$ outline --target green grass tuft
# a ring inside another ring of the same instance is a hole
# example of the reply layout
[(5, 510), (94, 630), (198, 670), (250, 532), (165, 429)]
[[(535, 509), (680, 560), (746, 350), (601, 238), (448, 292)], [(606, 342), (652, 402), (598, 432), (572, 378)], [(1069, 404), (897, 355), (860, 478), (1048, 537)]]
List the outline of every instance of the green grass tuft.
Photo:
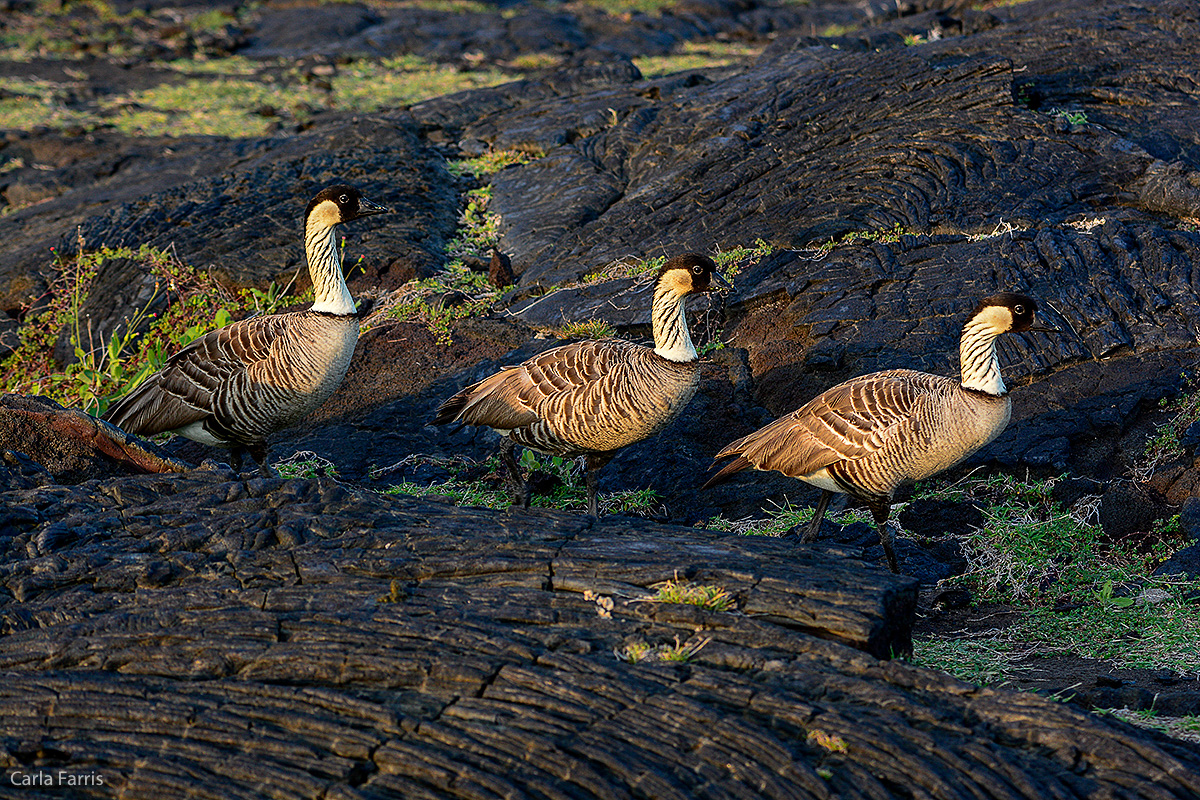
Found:
[[(785, 498), (783, 505), (771, 504), (774, 508), (764, 509), (765, 517), (750, 516), (736, 520), (729, 520), (720, 515), (707, 521), (704, 525), (707, 529), (730, 532), (742, 535), (780, 536), (796, 526), (806, 524), (811, 520), (814, 509), (810, 507), (795, 507)], [(827, 513), (826, 519), (843, 525), (855, 522), (864, 522), (874, 526), (873, 519), (868, 511), (861, 509), (848, 509), (840, 514)]]
[(944, 671), (962, 680), (978, 685), (998, 684), (1009, 678), (1013, 674), (1015, 656), (1010, 645), (999, 640), (993, 634), (986, 638), (971, 638), (963, 636), (952, 638), (916, 636), (913, 641), (913, 652), (911, 660), (916, 665)]
[(1159, 464), (1183, 457), (1185, 453), (1180, 441), (1183, 434), (1194, 422), (1200, 421), (1200, 389), (1190, 379), (1185, 385), (1185, 391), (1179, 396), (1171, 400), (1164, 398), (1160, 403), (1161, 408), (1171, 413), (1171, 419), (1159, 429), (1158, 433), (1147, 442), (1144, 449), (1142, 463), (1138, 471), (1140, 479), (1148, 479)]
[(734, 597), (725, 589), (716, 585), (698, 584), (680, 581), (676, 578), (654, 586), (655, 592), (654, 599), (660, 602), (667, 603), (695, 605), (712, 611), (726, 611), (735, 605)]
[[(498, 456), (491, 456), (480, 465), (468, 459), (442, 459), (413, 455), (389, 467), (372, 471), (371, 478), (381, 479), (390, 472), (416, 461), (437, 465), (451, 474), (447, 480), (420, 486), (407, 480), (384, 489), (382, 493), (444, 497), (459, 505), (503, 509), (511, 506), (512, 499)], [(527, 473), (536, 470), (557, 478), (559, 484), (548, 494), (534, 493), (530, 506), (573, 511), (586, 509), (586, 491), (580, 460), (541, 455), (530, 450), (523, 450), (518, 462)], [(602, 493), (597, 497), (601, 514), (624, 513), (650, 517), (662, 516), (661, 500), (656, 492), (647, 489)]]
[(893, 244), (899, 242), (905, 235), (919, 235), (919, 232), (906, 230), (898, 222), (890, 228), (872, 231), (852, 231), (838, 238), (832, 238), (823, 243), (810, 245), (804, 249), (812, 260), (819, 260), (825, 257), (836, 248), (868, 242), (887, 244)]
[(586, 321), (574, 322), (569, 322), (560, 327), (556, 332), (558, 337), (566, 339), (599, 339), (616, 336), (616, 330), (608, 321), (597, 319), (591, 319)]
[(727, 66), (751, 61), (762, 52), (763, 46), (738, 42), (720, 42), (716, 41), (702, 42), (687, 41), (682, 44), (676, 52), (663, 56), (646, 56), (636, 57), (632, 60), (645, 78), (649, 79), (685, 71)]
[(447, 346), (453, 344), (453, 327), (458, 320), (489, 314), (501, 293), (491, 285), (486, 274), (472, 270), (466, 264), (466, 259), (482, 259), (499, 245), (499, 216), (487, 212), (491, 194), (489, 186), (468, 191), (457, 234), (446, 244), (447, 264), (436, 276), (418, 281), (411, 281), (379, 303), (363, 323), (363, 330), (371, 328), (384, 319), (392, 319), (423, 324), (434, 335), (436, 343)]
[(276, 469), (282, 478), (301, 478), (336, 477), (338, 473), (334, 463), (312, 451), (297, 451), (287, 458), (272, 462), (272, 466)]
[(614, 654), (618, 660), (628, 663), (666, 662), (685, 663), (689, 661), (704, 647), (711, 641), (711, 637), (689, 643), (682, 643), (676, 635), (673, 644), (650, 645), (643, 641), (634, 641), (622, 648), (614, 649)]
[(488, 176), (500, 171), (506, 167), (528, 163), (539, 158), (542, 154), (516, 150), (492, 151), (477, 157), (448, 162), (447, 168), (453, 175), (469, 175), (477, 177)]

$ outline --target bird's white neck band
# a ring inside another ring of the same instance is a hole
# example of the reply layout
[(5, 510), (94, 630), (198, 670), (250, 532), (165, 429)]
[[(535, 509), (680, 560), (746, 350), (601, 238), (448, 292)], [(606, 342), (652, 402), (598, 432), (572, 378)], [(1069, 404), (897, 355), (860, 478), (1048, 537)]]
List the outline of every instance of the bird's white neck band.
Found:
[(339, 315), (352, 315), (356, 313), (356, 306), (347, 286), (343, 273), (334, 227), (311, 222), (306, 227), (305, 240), (306, 254), (310, 276), (314, 287), (315, 301), (310, 310)]
[(656, 289), (652, 307), (652, 323), (655, 346), (655, 353), (669, 360), (677, 362), (686, 362), (696, 360), (698, 355), (691, 339), (687, 324), (685, 306), (685, 296), (681, 295), (672, 287), (659, 285)]
[(1001, 376), (1000, 367), (996, 346), (996, 340), (1003, 331), (988, 322), (972, 320), (964, 328), (960, 342), (960, 356), (961, 380), (964, 388), (975, 390), (998, 396), (1005, 394), (1007, 390)]

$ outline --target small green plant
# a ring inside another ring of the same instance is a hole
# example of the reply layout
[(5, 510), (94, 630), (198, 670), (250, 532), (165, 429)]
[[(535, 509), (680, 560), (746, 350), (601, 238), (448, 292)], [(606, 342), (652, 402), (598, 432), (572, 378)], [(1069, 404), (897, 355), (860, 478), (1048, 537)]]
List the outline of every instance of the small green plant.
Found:
[[(812, 516), (814, 509), (810, 507), (795, 507), (786, 497), (782, 505), (771, 502), (771, 508), (764, 508), (765, 517), (750, 516), (737, 520), (728, 520), (719, 515), (707, 521), (704, 526), (711, 530), (725, 531), (742, 535), (780, 536), (796, 526), (808, 523)], [(855, 522), (865, 522), (873, 525), (873, 519), (868, 511), (863, 509), (851, 508), (839, 514), (827, 513), (826, 519), (843, 525)]]
[[(985, 524), (967, 537), (963, 544), (969, 569), (961, 578), (976, 588), (982, 600), (1023, 603), (1092, 590), (1096, 580), (1095, 572), (1099, 559), (1100, 529), (1096, 525), (1082, 524), (1066, 509), (1052, 499), (1049, 491), (1053, 481), (1021, 482), (1006, 476), (982, 481), (974, 487), (977, 497), (993, 493), (994, 500), (983, 506)], [(1121, 574), (1114, 577), (1119, 581), (1126, 576)]]
[[(460, 505), (479, 506), (499, 509), (508, 508), (512, 501), (512, 494), (497, 456), (488, 457), (481, 465), (468, 459), (440, 459), (414, 455), (386, 468), (373, 470), (370, 474), (373, 479), (381, 479), (400, 468), (418, 461), (439, 466), (451, 475), (449, 479), (424, 485), (405, 481), (382, 490), (386, 494), (400, 494), (444, 497)], [(523, 450), (518, 462), (527, 471), (537, 470), (555, 477), (558, 485), (548, 494), (535, 493), (531, 498), (531, 506), (564, 510), (583, 510), (587, 505), (582, 470), (577, 460), (551, 456), (543, 456), (531, 450)], [(651, 517), (661, 514), (661, 502), (654, 490), (628, 490), (602, 494), (597, 498), (601, 514), (628, 513)]]
[(1172, 413), (1171, 419), (1161, 426), (1156, 434), (1148, 440), (1144, 448), (1142, 462), (1135, 474), (1139, 479), (1148, 480), (1158, 465), (1180, 457), (1185, 453), (1181, 444), (1181, 438), (1188, 427), (1200, 420), (1200, 389), (1190, 378), (1185, 381), (1184, 393), (1173, 399), (1164, 398), (1159, 404), (1162, 409)]
[(422, 298), (415, 298), (407, 302), (402, 302), (389, 308), (389, 316), (399, 320), (423, 324), (432, 333), (437, 344), (449, 346), (453, 343), (453, 326), (456, 321), (469, 317), (479, 315), (487, 310), (488, 304), (472, 301), (447, 306), (432, 304)]
[[(667, 261), (666, 255), (648, 258), (624, 257), (586, 273), (581, 283), (588, 284), (625, 278), (637, 278), (657, 273)], [(718, 252), (712, 257), (724, 277), (731, 280), (741, 271), (753, 265), (773, 252), (775, 247), (759, 237), (752, 246), (738, 246)]]
[(640, 641), (631, 643), (620, 649), (615, 649), (614, 654), (618, 660), (628, 663), (639, 663), (656, 661), (682, 663), (690, 661), (697, 653), (711, 641), (711, 637), (689, 643), (683, 642), (676, 636), (673, 644), (665, 644), (653, 646)]
[(1050, 112), (1056, 118), (1065, 120), (1068, 124), (1075, 125), (1079, 125), (1086, 124), (1088, 121), (1086, 113), (1082, 111), (1074, 111), (1055, 109)]
[(557, 67), (563, 63), (564, 58), (556, 54), (545, 52), (519, 54), (513, 58), (509, 64), (511, 68), (524, 72), (532, 72)]
[(679, 581), (677, 577), (650, 588), (655, 588), (654, 600), (665, 603), (688, 604), (715, 611), (727, 611), (734, 605), (734, 599), (726, 589), (715, 585), (695, 584)]
[(1155, 520), (1152, 526), (1152, 531), (1158, 539), (1163, 539), (1174, 538), (1182, 533), (1180, 514), (1175, 514), (1166, 518)]
[(818, 36), (824, 38), (837, 38), (845, 36), (854, 32), (860, 29), (862, 25), (855, 23), (848, 24), (832, 24), (827, 26), (817, 33)]
[[(660, 518), (666, 515), (665, 508), (658, 493), (652, 489), (641, 489), (639, 490), (624, 490), (600, 495), (598, 499), (598, 509), (602, 515), (620, 513), (652, 518)], [(586, 507), (586, 500), (580, 502), (579, 509)]]
[(569, 339), (598, 339), (616, 336), (616, 329), (607, 321), (596, 319), (591, 319), (586, 321), (574, 322), (568, 322), (558, 329), (557, 334), (560, 338)]
[(518, 150), (490, 151), (478, 157), (449, 162), (446, 167), (453, 175), (468, 175), (478, 177), (489, 176), (509, 166), (529, 163), (542, 155), (540, 152), (534, 153)]
[(490, 185), (467, 191), (465, 205), (456, 234), (445, 246), (448, 261), (439, 274), (431, 278), (410, 282), (381, 302), (363, 323), (363, 330), (373, 327), (385, 318), (423, 324), (434, 336), (437, 344), (452, 345), (454, 325), (458, 320), (488, 314), (500, 294), (489, 282), (486, 273), (473, 271), (466, 264), (466, 259), (477, 259), (497, 248), (499, 241), (499, 216), (486, 212), (491, 196)]
[(908, 235), (918, 235), (905, 229), (897, 222), (891, 228), (877, 231), (852, 231), (838, 238), (832, 238), (823, 243), (806, 247), (805, 251), (811, 254), (810, 259), (819, 260), (825, 257), (836, 248), (866, 242), (889, 244), (899, 242), (902, 237)]
[[(282, 288), (273, 280), (264, 291), (254, 287), (247, 287), (240, 292), (241, 298), (251, 304), (254, 312), (260, 314), (273, 314), (288, 306), (297, 304), (305, 298), (290, 294), (291, 286), (295, 279), (295, 274), (290, 282)], [(217, 327), (222, 327), (224, 323), (219, 323)], [(310, 287), (309, 293), (313, 292)]]
[(665, 645), (660, 647), (658, 656), (661, 661), (670, 662), (688, 662), (705, 646), (711, 641), (711, 637), (692, 643), (681, 643), (677, 635), (673, 645)]
[(443, 497), (459, 505), (505, 509), (511, 502), (511, 493), (498, 481), (485, 482), (479, 475), (496, 475), (500, 467), (499, 458), (493, 455), (481, 465), (473, 460), (459, 457), (441, 458), (412, 454), (394, 464), (384, 467), (371, 469), (368, 474), (374, 480), (379, 480), (401, 469), (418, 464), (425, 464), (441, 468), (450, 476), (446, 480), (422, 484), (404, 481), (381, 490), (381, 494), (396, 495), (400, 494), (421, 497)]
[(565, 484), (575, 484), (581, 476), (582, 468), (578, 459), (571, 459), (558, 456), (544, 456), (528, 448), (521, 450), (521, 455), (517, 460), (519, 465), (529, 471), (539, 470), (556, 477)]
[(393, 579), (389, 585), (389, 594), (377, 597), (376, 602), (381, 603), (402, 603), (407, 599), (408, 593), (403, 585), (397, 580)]
[(712, 258), (725, 278), (733, 282), (738, 274), (774, 253), (774, 246), (761, 238), (757, 238), (752, 246), (737, 246), (727, 250), (721, 250)]
[(1111, 579), (1106, 581), (1098, 589), (1094, 590), (1093, 595), (1094, 599), (1102, 606), (1109, 606), (1115, 609), (1127, 608), (1135, 604), (1135, 598), (1131, 596), (1114, 596), (1114, 583)]
[(1152, 707), (1148, 709), (1133, 710), (1126, 708), (1096, 709), (1095, 713), (1111, 715), (1137, 726), (1155, 730), (1178, 739), (1200, 744), (1200, 716), (1192, 715), (1177, 717), (1165, 717)]
[(830, 733), (823, 730), (814, 728), (808, 731), (806, 741), (811, 744), (815, 744), (828, 752), (839, 753), (845, 753), (849, 750), (847, 744), (842, 737), (834, 733)]
[(466, 255), (482, 255), (490, 252), (498, 247), (500, 216), (496, 214), (490, 214), (487, 209), (492, 197), (492, 189), (490, 185), (470, 190), (466, 194), (466, 204), (460, 218), (460, 226), (456, 235), (446, 246), (447, 255), (452, 258), (460, 258)]
[(472, 507), (482, 507), (498, 509), (507, 508), (511, 503), (511, 495), (507, 490), (488, 486), (478, 482), (467, 482), (450, 480), (445, 482), (421, 485), (405, 481), (382, 490), (382, 494), (445, 498), (457, 505)]
[[(364, 331), (373, 327), (384, 317), (423, 324), (435, 336), (436, 343), (448, 345), (453, 343), (453, 325), (458, 320), (488, 313), (499, 294), (488, 282), (486, 275), (470, 270), (461, 259), (454, 259), (447, 264), (437, 276), (419, 281), (411, 281), (380, 303), (362, 325)], [(455, 298), (456, 302), (446, 302), (448, 298)]]
[(1015, 104), (1019, 107), (1029, 109), (1033, 108), (1035, 100), (1035, 91), (1033, 85), (1028, 82), (1019, 82), (1014, 84), (1013, 94)]
[(614, 650), (614, 654), (618, 659), (627, 663), (639, 663), (644, 661), (653, 656), (656, 648), (644, 642), (634, 642), (618, 650)]
[(298, 451), (286, 458), (272, 463), (282, 478), (301, 478), (334, 477), (338, 475), (335, 463), (311, 451)]
[(973, 503), (981, 507), (1006, 503), (1034, 506), (1043, 513), (1050, 512), (1054, 503), (1053, 495), (1054, 487), (1066, 476), (1060, 476), (1029, 480), (1021, 480), (1009, 474), (1000, 473), (980, 477), (972, 474), (958, 481), (948, 484), (935, 480), (918, 483), (914, 488), (914, 497), (919, 498), (950, 500)]
[(634, 258), (621, 258), (585, 275), (581, 281), (585, 284), (595, 283), (624, 278), (638, 277), (655, 273), (666, 263), (666, 256), (661, 256), (646, 259)]

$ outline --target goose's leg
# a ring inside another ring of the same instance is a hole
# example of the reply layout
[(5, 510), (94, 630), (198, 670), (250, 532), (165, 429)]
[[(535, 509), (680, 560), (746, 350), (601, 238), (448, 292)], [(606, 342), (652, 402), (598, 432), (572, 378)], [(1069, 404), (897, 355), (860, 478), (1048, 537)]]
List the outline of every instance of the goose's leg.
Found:
[(819, 501), (809, 525), (800, 539), (801, 543), (809, 543), (816, 541), (820, 527), (833, 494), (833, 492), (823, 489)]
[(530, 508), (530, 489), (522, 474), (521, 470), (514, 455), (515, 443), (506, 437), (502, 439), (500, 454), (501, 461), (507, 470), (511, 481), (513, 494), (512, 505), (519, 505), (524, 508)]
[(585, 482), (587, 493), (588, 513), (590, 516), (598, 518), (597, 481), (597, 470), (588, 469), (586, 475)]
[(279, 473), (275, 469), (270, 466), (268, 459), (268, 448), (265, 442), (260, 442), (247, 446), (246, 450), (258, 465), (260, 474), (264, 477), (279, 477)]
[(869, 505), (876, 523), (881, 543), (883, 547), (890, 571), (899, 575), (898, 563), (894, 548), (894, 531), (888, 521), (890, 510), (890, 498), (884, 498), (872, 501)]
[(229, 463), (232, 470), (235, 474), (240, 475), (243, 462), (243, 448), (235, 444), (230, 450), (230, 454)]
[(586, 467), (585, 484), (587, 491), (588, 513), (591, 517), (599, 518), (597, 494), (598, 473), (608, 462), (612, 456), (606, 453), (589, 453), (586, 457)]

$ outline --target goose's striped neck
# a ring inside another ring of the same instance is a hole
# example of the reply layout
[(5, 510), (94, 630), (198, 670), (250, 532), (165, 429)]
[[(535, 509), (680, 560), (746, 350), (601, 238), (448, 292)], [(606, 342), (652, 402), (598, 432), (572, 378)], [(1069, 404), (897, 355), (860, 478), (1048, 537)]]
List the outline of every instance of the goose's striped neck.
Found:
[(696, 360), (698, 356), (688, 329), (685, 310), (685, 295), (681, 295), (674, 287), (660, 283), (656, 288), (652, 308), (652, 326), (656, 353), (666, 359), (677, 362), (686, 362)]
[(996, 340), (1003, 331), (998, 330), (994, 325), (984, 321), (973, 319), (964, 327), (960, 342), (961, 383), (964, 388), (979, 391), (998, 396), (1003, 395), (1008, 391), (1002, 379), (996, 345)]
[(310, 310), (339, 315), (352, 315), (356, 313), (356, 307), (345, 281), (335, 235), (335, 227), (323, 224), (310, 219), (306, 225), (305, 246), (310, 277), (314, 287), (315, 301)]

